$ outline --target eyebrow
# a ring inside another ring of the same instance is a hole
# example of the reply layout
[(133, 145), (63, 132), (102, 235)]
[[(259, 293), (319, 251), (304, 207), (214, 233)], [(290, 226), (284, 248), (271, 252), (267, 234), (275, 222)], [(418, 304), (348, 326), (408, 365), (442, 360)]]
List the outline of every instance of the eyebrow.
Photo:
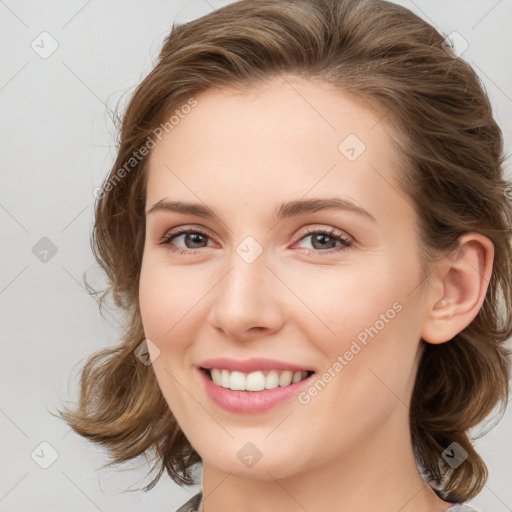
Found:
[[(347, 211), (358, 214), (376, 222), (376, 219), (366, 210), (349, 200), (340, 198), (320, 198), (318, 199), (308, 199), (294, 200), (277, 205), (275, 211), (275, 215), (278, 221), (293, 216), (325, 210), (335, 209)], [(218, 215), (210, 208), (204, 204), (196, 203), (190, 203), (179, 201), (171, 201), (163, 199), (153, 205), (147, 212), (148, 215), (162, 211), (174, 212), (193, 215), (205, 218), (218, 219)]]

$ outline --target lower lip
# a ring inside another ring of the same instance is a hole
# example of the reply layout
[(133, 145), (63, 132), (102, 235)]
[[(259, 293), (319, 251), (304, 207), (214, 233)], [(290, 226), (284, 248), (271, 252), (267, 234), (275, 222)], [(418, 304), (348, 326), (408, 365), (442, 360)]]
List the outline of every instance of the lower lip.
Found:
[(206, 392), (214, 403), (223, 408), (229, 411), (243, 413), (256, 413), (265, 411), (270, 409), (298, 394), (301, 388), (310, 384), (310, 379), (316, 374), (313, 374), (301, 381), (290, 385), (256, 392), (250, 391), (235, 391), (218, 386), (211, 380), (204, 370), (197, 368), (200, 377), (204, 384)]

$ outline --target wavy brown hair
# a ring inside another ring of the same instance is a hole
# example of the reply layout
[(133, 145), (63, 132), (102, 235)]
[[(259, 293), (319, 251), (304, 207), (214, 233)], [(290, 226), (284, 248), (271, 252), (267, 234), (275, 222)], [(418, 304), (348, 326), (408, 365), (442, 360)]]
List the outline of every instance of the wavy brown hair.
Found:
[[(423, 351), (410, 407), (410, 429), (418, 464), (440, 496), (458, 502), (474, 497), (484, 486), (488, 469), (473, 447), (468, 432), (501, 405), (501, 413), (507, 401), (510, 354), (504, 344), (512, 333), (512, 214), (507, 199), (502, 136), (483, 85), (472, 68), (445, 45), (445, 38), (436, 29), (404, 7), (380, 0), (240, 0), (186, 24), (174, 25), (164, 44), (155, 67), (136, 89), (123, 115), (115, 164), (105, 180), (95, 206), (95, 221), (91, 241), (94, 254), (110, 283), (100, 296), (100, 305), (107, 296), (128, 316), (120, 345), (89, 356), (81, 375), (81, 391), (76, 409), (58, 411), (75, 432), (108, 449), (110, 465), (152, 453), (157, 475), (143, 490), (151, 490), (165, 470), (179, 485), (195, 483), (190, 468), (201, 460), (178, 425), (159, 388), (152, 367), (140, 363), (133, 352), (145, 337), (139, 310), (138, 289), (145, 233), (145, 185), (150, 152), (141, 151), (176, 110), (205, 90), (227, 87), (247, 90), (276, 76), (297, 76), (328, 85), (377, 111), (400, 137), (393, 138), (402, 158), (397, 172), (405, 194), (411, 198), (418, 216), (421, 257), (426, 274), (439, 257), (457, 249), (461, 234), (478, 231), (493, 241), (495, 252), (492, 275), (482, 307), (471, 324), (447, 343), (436, 345), (421, 342)], [(466, 461), (454, 470), (441, 459), (442, 451), (455, 441), (469, 453)]]

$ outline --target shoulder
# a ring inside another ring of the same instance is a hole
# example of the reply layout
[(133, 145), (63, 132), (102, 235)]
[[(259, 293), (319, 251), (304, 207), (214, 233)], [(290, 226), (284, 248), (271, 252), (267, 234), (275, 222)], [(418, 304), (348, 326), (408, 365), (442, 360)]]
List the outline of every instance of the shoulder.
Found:
[(195, 495), (178, 509), (174, 512), (197, 512), (202, 496), (202, 492), (200, 492)]

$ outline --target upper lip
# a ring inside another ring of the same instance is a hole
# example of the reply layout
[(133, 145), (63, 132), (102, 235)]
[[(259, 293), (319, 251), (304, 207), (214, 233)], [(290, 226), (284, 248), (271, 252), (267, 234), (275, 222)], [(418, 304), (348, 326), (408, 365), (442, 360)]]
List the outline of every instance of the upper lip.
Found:
[(287, 370), (295, 372), (296, 371), (314, 371), (310, 368), (302, 365), (282, 361), (263, 358), (252, 358), (244, 360), (238, 360), (226, 358), (215, 358), (206, 360), (199, 364), (200, 367), (209, 369), (213, 368), (224, 369), (231, 371), (239, 371), (245, 373), (261, 370)]

